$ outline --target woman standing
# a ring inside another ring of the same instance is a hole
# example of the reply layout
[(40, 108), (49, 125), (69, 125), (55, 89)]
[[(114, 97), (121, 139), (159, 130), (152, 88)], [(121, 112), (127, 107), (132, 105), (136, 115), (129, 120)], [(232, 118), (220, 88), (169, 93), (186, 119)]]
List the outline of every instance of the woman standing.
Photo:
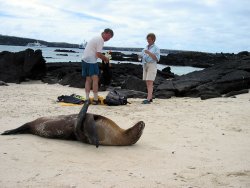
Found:
[(147, 88), (147, 99), (143, 101), (142, 100), (142, 104), (151, 104), (149, 103), (153, 102), (153, 83), (156, 77), (157, 71), (157, 63), (160, 59), (160, 49), (155, 45), (156, 37), (154, 33), (149, 33), (146, 38), (148, 43), (148, 44), (145, 49), (143, 49), (141, 56), (142, 57), (143, 69), (143, 80), (147, 81), (146, 82)]

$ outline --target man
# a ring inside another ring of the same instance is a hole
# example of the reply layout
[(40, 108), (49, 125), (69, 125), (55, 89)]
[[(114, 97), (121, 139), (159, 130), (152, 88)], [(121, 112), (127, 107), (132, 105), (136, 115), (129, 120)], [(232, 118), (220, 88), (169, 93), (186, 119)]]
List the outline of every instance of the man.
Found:
[(98, 103), (98, 91), (99, 69), (97, 61), (98, 57), (99, 58), (106, 63), (109, 62), (109, 58), (102, 54), (102, 50), (105, 42), (109, 40), (113, 37), (114, 33), (111, 29), (107, 28), (100, 34), (102, 35), (93, 38), (88, 42), (83, 54), (82, 65), (82, 75), (85, 79), (86, 77), (85, 85), (86, 101), (87, 99), (88, 101), (91, 88), (91, 84), (93, 85), (92, 86), (94, 97), (92, 104), (97, 105)]

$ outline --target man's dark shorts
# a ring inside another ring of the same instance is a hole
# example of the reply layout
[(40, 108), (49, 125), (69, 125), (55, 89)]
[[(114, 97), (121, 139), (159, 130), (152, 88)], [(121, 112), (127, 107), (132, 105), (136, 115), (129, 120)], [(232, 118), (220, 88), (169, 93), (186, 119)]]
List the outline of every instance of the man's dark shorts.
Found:
[(98, 76), (99, 74), (99, 67), (98, 63), (87, 63), (84, 61), (82, 61), (82, 75), (85, 79), (85, 77), (90, 77), (95, 75)]

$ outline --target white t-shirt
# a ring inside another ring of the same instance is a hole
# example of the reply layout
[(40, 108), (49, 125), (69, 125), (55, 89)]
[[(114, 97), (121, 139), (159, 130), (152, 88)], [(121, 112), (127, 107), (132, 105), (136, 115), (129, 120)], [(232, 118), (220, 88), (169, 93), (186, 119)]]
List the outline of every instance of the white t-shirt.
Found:
[(83, 58), (81, 59), (87, 63), (97, 63), (96, 51), (97, 52), (102, 52), (102, 50), (104, 45), (104, 41), (102, 37), (103, 36), (98, 36), (93, 38), (88, 42), (83, 54)]

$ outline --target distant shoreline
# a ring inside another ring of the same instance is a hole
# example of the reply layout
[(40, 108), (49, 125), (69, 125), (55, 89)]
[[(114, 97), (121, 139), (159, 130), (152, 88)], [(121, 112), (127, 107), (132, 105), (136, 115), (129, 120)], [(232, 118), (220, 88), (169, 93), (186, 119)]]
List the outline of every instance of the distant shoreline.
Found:
[[(41, 40), (26, 38), (19, 37), (13, 36), (1, 35), (0, 33), (0, 45), (4, 45), (21, 46), (25, 46), (29, 43), (39, 42), (40, 43), (43, 45), (45, 45), (48, 47), (69, 48), (79, 48), (79, 44), (72, 44), (64, 42), (49, 42)], [(104, 46), (104, 50), (110, 50), (125, 51), (129, 51), (138, 52), (142, 51), (143, 48), (127, 47), (116, 47)], [(166, 49), (160, 49), (161, 51), (161, 53), (171, 53), (188, 52), (193, 52), (191, 51), (178, 50)]]

